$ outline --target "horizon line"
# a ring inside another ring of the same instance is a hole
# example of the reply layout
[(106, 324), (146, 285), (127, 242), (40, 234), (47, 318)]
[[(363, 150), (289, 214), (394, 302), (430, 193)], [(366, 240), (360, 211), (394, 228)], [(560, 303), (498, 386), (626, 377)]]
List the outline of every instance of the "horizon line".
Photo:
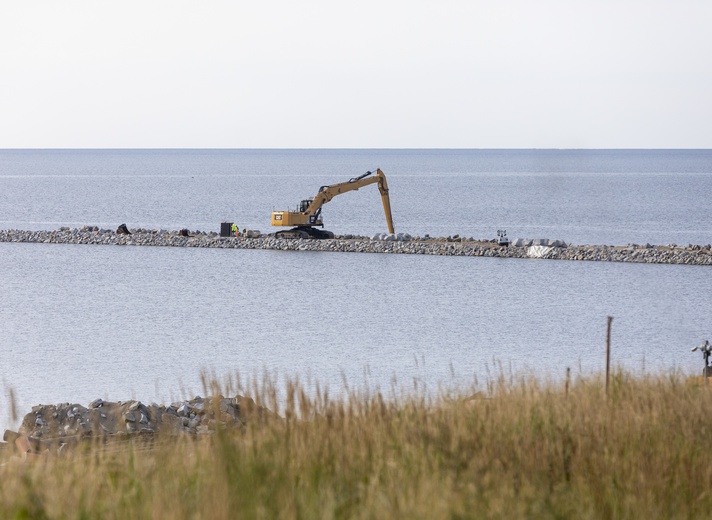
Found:
[(521, 151), (712, 151), (712, 148), (684, 148), (680, 147), (664, 148), (627, 148), (623, 147), (607, 148), (561, 148), (557, 147), (545, 148), (541, 147), (519, 148), (492, 147), (480, 148), (452, 147), (326, 147), (321, 148), (315, 147), (192, 147), (13, 147), (11, 148), (0, 148), (0, 151), (89, 151), (111, 150), (166, 151), (200, 150), (207, 151), (250, 151), (254, 150), (267, 151), (287, 151), (298, 150), (309, 151), (372, 150), (389, 151), (393, 150), (416, 151), (424, 150), (441, 151), (510, 151), (514, 150)]

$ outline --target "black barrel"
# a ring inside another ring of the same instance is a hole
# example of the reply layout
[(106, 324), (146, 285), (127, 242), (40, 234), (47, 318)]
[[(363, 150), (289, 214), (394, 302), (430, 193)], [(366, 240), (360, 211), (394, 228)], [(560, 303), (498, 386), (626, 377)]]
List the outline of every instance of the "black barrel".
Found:
[(220, 232), (220, 236), (223, 237), (228, 237), (233, 236), (232, 229), (233, 222), (222, 222), (221, 225)]

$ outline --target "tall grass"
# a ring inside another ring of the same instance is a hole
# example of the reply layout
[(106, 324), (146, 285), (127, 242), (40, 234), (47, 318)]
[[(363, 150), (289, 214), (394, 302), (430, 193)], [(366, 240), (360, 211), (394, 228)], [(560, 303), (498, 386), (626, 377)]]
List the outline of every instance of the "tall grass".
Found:
[(91, 444), (63, 455), (39, 455), (20, 464), (9, 462), (0, 469), (0, 518), (153, 518), (157, 519), (302, 518), (708, 518), (712, 512), (712, 468), (708, 454), (712, 439), (712, 395), (708, 388), (687, 384), (680, 375), (635, 377), (620, 371), (614, 373), (607, 398), (603, 378), (580, 378), (564, 386), (531, 380), (513, 383), (500, 380), (490, 385), (487, 396), (445, 395), (430, 399), (421, 392), (399, 396), (352, 392), (348, 397), (334, 399), (324, 391), (308, 392), (297, 382), (286, 383), (286, 394), (279, 399), (273, 385), (253, 386), (255, 402), (279, 409), (279, 418), (248, 411), (247, 425), (241, 430), (220, 430), (211, 436), (160, 438), (150, 449), (136, 443), (113, 449)]

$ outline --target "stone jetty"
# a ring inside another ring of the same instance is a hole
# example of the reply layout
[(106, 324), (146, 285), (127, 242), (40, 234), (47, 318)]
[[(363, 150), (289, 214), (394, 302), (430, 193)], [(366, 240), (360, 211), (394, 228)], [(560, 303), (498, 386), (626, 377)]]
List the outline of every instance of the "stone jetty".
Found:
[(649, 244), (630, 244), (623, 246), (593, 245), (570, 245), (558, 240), (515, 240), (508, 246), (500, 246), (496, 240), (481, 240), (456, 236), (435, 238), (427, 236), (411, 236), (406, 234), (390, 235), (379, 234), (372, 237), (345, 235), (326, 240), (300, 239), (283, 239), (253, 231), (249, 237), (220, 237), (216, 232), (130, 229), (130, 234), (99, 228), (95, 226), (85, 226), (81, 229), (63, 227), (54, 231), (0, 230), (0, 242), (62, 244), (220, 248), (297, 251), (373, 253), (512, 258), (535, 258), (542, 259), (700, 265), (712, 265), (712, 248), (711, 244), (679, 246), (672, 244), (654, 246)]

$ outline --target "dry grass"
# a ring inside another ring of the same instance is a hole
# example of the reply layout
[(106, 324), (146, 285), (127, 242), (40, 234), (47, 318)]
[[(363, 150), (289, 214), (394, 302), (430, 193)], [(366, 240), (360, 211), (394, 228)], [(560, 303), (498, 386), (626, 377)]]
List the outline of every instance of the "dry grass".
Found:
[[(613, 377), (608, 400), (602, 378), (578, 379), (567, 386), (528, 381), (517, 383), (496, 382), (488, 390), (489, 398), (454, 396), (427, 399), (421, 394), (407, 396), (357, 395), (335, 400), (322, 391), (310, 398), (299, 384), (289, 384), (280, 420), (250, 420), (244, 431), (222, 431), (205, 438), (164, 439), (149, 450), (129, 446), (115, 451), (90, 447), (61, 456), (45, 457), (0, 467), (0, 518), (234, 519), (240, 518), (708, 518), (712, 512), (712, 469), (707, 455), (712, 438), (712, 402), (708, 388), (690, 385), (679, 375), (635, 377), (619, 371)], [(254, 391), (256, 400), (274, 409), (279, 399), (270, 385)]]

